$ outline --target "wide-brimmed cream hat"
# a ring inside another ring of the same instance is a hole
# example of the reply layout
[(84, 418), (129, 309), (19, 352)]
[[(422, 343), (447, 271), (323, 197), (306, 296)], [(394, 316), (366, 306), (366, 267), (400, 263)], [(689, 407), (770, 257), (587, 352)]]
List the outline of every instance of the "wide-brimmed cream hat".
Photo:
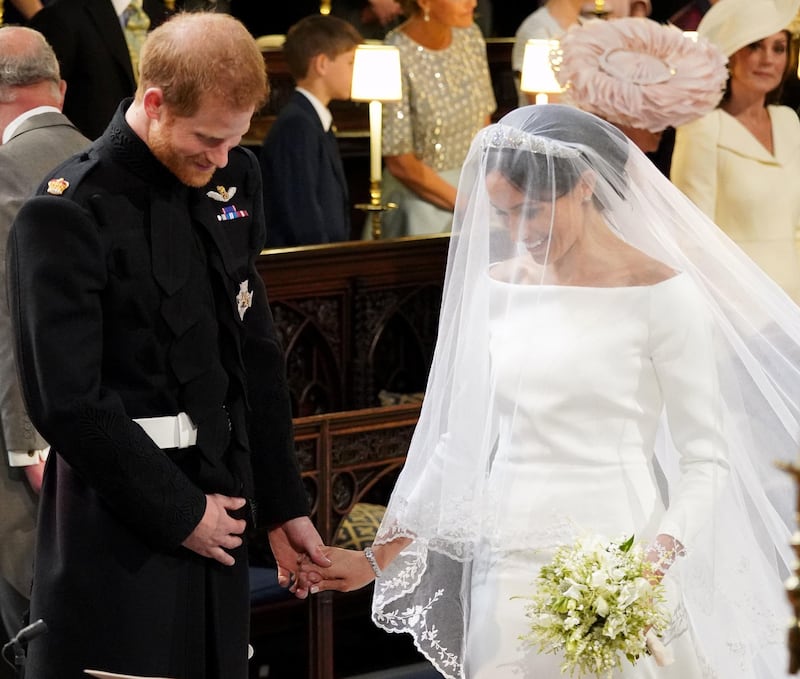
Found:
[(718, 0), (705, 14), (698, 26), (697, 32), (718, 46), (726, 56), (730, 56), (735, 52), (745, 46), (788, 28), (800, 9), (800, 0)]

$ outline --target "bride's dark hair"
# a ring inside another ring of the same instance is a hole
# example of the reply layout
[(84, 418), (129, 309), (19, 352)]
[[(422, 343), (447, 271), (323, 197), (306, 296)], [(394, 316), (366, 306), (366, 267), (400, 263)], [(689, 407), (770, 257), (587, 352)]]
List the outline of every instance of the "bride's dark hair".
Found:
[[(547, 200), (567, 194), (573, 189), (585, 171), (591, 170), (606, 182), (619, 197), (624, 197), (628, 182), (625, 167), (628, 157), (629, 141), (619, 129), (599, 118), (568, 106), (552, 104), (537, 107), (521, 122), (516, 111), (504, 117), (499, 124), (512, 124), (514, 129), (511, 134), (523, 135), (517, 144), (488, 145), (486, 158), (486, 172), (497, 170), (515, 187), (536, 200)], [(598, 207), (603, 206), (602, 196), (595, 196)]]

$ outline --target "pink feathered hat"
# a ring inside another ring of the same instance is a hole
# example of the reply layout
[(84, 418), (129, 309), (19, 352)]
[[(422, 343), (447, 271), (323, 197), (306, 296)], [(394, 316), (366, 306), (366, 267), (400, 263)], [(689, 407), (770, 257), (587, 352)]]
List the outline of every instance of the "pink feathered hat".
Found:
[(658, 133), (669, 126), (677, 127), (698, 118), (716, 107), (722, 97), (728, 76), (726, 67), (727, 57), (712, 43), (701, 37), (694, 41), (675, 26), (660, 24), (647, 18), (623, 18), (608, 20), (592, 20), (569, 29), (560, 41), (560, 49), (551, 53), (551, 62), (558, 81), (566, 90), (564, 97), (565, 101), (614, 123)]

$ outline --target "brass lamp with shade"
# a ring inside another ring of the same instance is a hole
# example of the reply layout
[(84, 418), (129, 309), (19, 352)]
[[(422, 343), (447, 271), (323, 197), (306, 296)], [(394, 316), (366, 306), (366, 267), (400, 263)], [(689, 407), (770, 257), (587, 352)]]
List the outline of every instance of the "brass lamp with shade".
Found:
[(560, 94), (563, 90), (556, 78), (551, 63), (551, 54), (559, 49), (559, 41), (547, 39), (529, 39), (526, 43), (524, 52), (520, 86), (521, 92), (536, 93), (536, 104), (544, 104), (549, 102), (548, 94)]
[(370, 156), (370, 202), (365, 204), (357, 204), (356, 208), (367, 211), (371, 219), (371, 232), (374, 239), (381, 238), (381, 215), (383, 211), (396, 208), (396, 204), (382, 202), (381, 188), (382, 176), (382, 101), (399, 101), (402, 97), (402, 88), (399, 50), (394, 46), (372, 43), (365, 43), (356, 47), (351, 92), (352, 101), (369, 101)]

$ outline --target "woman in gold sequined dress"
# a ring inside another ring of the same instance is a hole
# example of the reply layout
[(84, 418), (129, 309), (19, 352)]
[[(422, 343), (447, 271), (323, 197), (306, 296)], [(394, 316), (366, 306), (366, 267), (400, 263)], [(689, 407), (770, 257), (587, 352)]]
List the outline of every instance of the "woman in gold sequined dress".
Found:
[(384, 198), (400, 206), (384, 215), (383, 234), (388, 237), (449, 231), (454, 207), (459, 172), (475, 133), (489, 122), (496, 105), (487, 63), (485, 42), (474, 20), (475, 0), (403, 0), (402, 5), (408, 20), (387, 35), (385, 42), (400, 49), (403, 80), (403, 101), (385, 105), (383, 120)]

